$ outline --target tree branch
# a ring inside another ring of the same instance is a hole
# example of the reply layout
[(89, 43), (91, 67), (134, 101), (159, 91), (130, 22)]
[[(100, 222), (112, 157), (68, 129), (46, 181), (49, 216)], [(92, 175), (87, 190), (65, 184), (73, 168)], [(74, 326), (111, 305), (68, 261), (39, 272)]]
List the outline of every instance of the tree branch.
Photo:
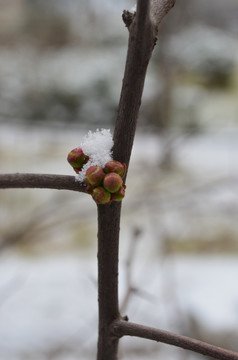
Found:
[(129, 36), (128, 49), (125, 70), (120, 98), (116, 123), (114, 133), (114, 140), (113, 155), (114, 159), (126, 164), (128, 167), (136, 129), (137, 119), (140, 106), (147, 66), (153, 50), (155, 39), (154, 33), (149, 14), (150, 6), (150, 0), (138, 0), (137, 5), (137, 12), (129, 28)]
[(177, 0), (152, 0), (151, 5), (151, 19), (153, 22), (155, 26), (156, 35), (157, 37), (158, 29), (159, 25), (164, 17), (168, 12), (175, 4), (175, 1)]
[(215, 359), (224, 360), (238, 360), (238, 353), (231, 351), (212, 345), (206, 343), (189, 337), (178, 335), (174, 333), (150, 327), (145, 326), (130, 322), (120, 320), (114, 322), (113, 327), (113, 332), (116, 336), (121, 337), (126, 335), (129, 336), (134, 336), (138, 337), (152, 340), (172, 345), (204, 355), (212, 357)]
[[(156, 40), (156, 34), (155, 25), (152, 23), (150, 13), (150, 0), (137, 0), (137, 10), (134, 17), (133, 15), (128, 23), (129, 35), (128, 49), (125, 70), (114, 133), (113, 140), (114, 140), (113, 155), (114, 159), (126, 164), (128, 169), (135, 133), (138, 116), (147, 68)], [(118, 306), (118, 254), (120, 223), (121, 207), (120, 203), (113, 202), (109, 205), (98, 205), (98, 271), (99, 275), (98, 279), (99, 305), (99, 327), (98, 350), (97, 360), (117, 360), (118, 337), (113, 336), (111, 332), (111, 325), (115, 321), (120, 318)], [(171, 0), (166, 0), (169, 4)]]
[(85, 184), (76, 181), (74, 176), (59, 175), (43, 174), (21, 173), (16, 173), (14, 174), (0, 174), (0, 189), (13, 188), (42, 188), (62, 190), (68, 190), (82, 192), (86, 192), (85, 189), (86, 189)]
[(98, 291), (99, 313), (99, 328), (98, 349), (97, 360), (108, 359), (112, 360), (117, 359), (118, 337), (112, 337), (110, 324), (119, 318), (118, 293), (118, 262), (120, 219), (121, 202), (113, 202), (109, 205), (98, 205)]
[(135, 134), (138, 114), (140, 106), (144, 86), (144, 82), (148, 64), (154, 48), (158, 31), (158, 27), (163, 18), (167, 13), (175, 4), (175, 0), (153, 0), (150, 7), (150, 0), (138, 0), (136, 14), (130, 17), (131, 22), (128, 27), (129, 31), (129, 38), (126, 64), (117, 117), (114, 133), (114, 143), (113, 154), (115, 159), (123, 163), (125, 162), (128, 167)]

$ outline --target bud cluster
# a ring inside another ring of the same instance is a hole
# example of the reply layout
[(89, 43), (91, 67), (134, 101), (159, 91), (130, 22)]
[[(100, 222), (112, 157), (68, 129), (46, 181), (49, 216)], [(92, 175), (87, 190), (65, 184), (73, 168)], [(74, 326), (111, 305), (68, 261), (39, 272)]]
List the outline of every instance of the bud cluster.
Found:
[(98, 204), (108, 204), (112, 201), (120, 201), (124, 198), (125, 194), (125, 185), (123, 185), (123, 177), (125, 173), (125, 164), (121, 164), (120, 162), (112, 160), (107, 163), (103, 169), (98, 166), (92, 166), (87, 169), (85, 182), (87, 183), (86, 191), (91, 194), (94, 200)]
[[(87, 169), (86, 174), (85, 181), (87, 185), (86, 190), (93, 198), (97, 204), (108, 204), (112, 201), (120, 201), (124, 198), (125, 194), (125, 189), (126, 187), (123, 183), (123, 178), (125, 174), (126, 169), (126, 165), (114, 160), (109, 161), (103, 168), (99, 166), (91, 166)], [(89, 160), (89, 156), (84, 154), (81, 148), (74, 148), (68, 155), (67, 159), (70, 164), (73, 168), (77, 174), (81, 171), (83, 167)]]

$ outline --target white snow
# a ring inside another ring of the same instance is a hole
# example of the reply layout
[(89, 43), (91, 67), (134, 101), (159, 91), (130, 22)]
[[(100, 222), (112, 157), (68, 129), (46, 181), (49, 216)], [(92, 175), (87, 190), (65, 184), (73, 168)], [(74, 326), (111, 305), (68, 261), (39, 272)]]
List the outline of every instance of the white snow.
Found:
[[(29, 354), (29, 359), (36, 359), (32, 354), (38, 353), (38, 359), (45, 359), (43, 354), (51, 349), (56, 349), (60, 346), (65, 347), (69, 354), (79, 349), (81, 357), (76, 356), (71, 359), (88, 359), (87, 354), (92, 360), (92, 351), (96, 350), (97, 332), (97, 312), (96, 259), (94, 255), (86, 257), (79, 253), (28, 259), (9, 253), (1, 256), (0, 270), (4, 277), (0, 282), (0, 314), (1, 318), (0, 327), (0, 359), (9, 359), (15, 355), (15, 359), (23, 359), (25, 354)], [(132, 321), (139, 322), (173, 331), (182, 332), (184, 320), (188, 319), (189, 314), (193, 314), (202, 326), (210, 331), (228, 331), (232, 329), (236, 334), (238, 315), (237, 311), (238, 289), (234, 282), (238, 268), (237, 257), (199, 257), (169, 257), (164, 264), (159, 264), (158, 260), (150, 258), (137, 260), (133, 271), (132, 278), (133, 283), (139, 291), (138, 295), (132, 295), (127, 312), (130, 316)], [(125, 269), (120, 270), (120, 287), (125, 289)], [(127, 350), (134, 345), (131, 340), (126, 345)], [(151, 355), (143, 358), (157, 358)], [(148, 346), (142, 342), (140, 346)], [(147, 240), (143, 246), (148, 246)], [(64, 359), (68, 359), (66, 353)]]
[[(139, 295), (133, 295), (126, 312), (132, 321), (183, 333), (186, 321), (191, 313), (208, 332), (232, 332), (237, 335), (238, 313), (238, 289), (236, 282), (238, 271), (237, 257), (197, 256), (175, 257), (161, 260), (158, 248), (163, 246), (162, 237), (164, 233), (187, 233), (195, 225), (199, 227), (200, 235), (204, 234), (204, 217), (215, 224), (209, 231), (215, 234), (217, 223), (226, 216), (230, 222), (233, 218), (235, 225), (228, 223), (230, 229), (237, 228), (237, 216), (236, 207), (238, 195), (236, 178), (238, 173), (237, 161), (238, 147), (236, 130), (228, 132), (209, 133), (184, 139), (176, 144), (175, 158), (179, 167), (185, 169), (190, 176), (191, 184), (174, 180), (175, 188), (162, 187), (160, 192), (146, 193), (143, 199), (135, 202), (137, 193), (148, 186), (146, 172), (156, 168), (162, 149), (162, 140), (155, 135), (137, 134), (128, 179), (128, 193), (124, 208), (123, 222), (121, 228), (121, 255), (126, 254), (126, 248), (131, 238), (131, 228), (138, 225), (143, 231), (136, 254), (132, 277), (132, 285), (139, 289)], [(0, 359), (15, 360), (31, 359), (38, 360), (45, 360), (47, 351), (53, 351), (61, 346), (65, 352), (57, 355), (57, 360), (85, 360), (96, 358), (91, 352), (96, 350), (97, 332), (97, 323), (96, 252), (94, 246), (90, 255), (86, 258), (81, 250), (77, 253), (42, 257), (22, 258), (9, 252), (1, 253), (0, 270)], [(78, 138), (82, 138), (82, 144), (87, 138), (77, 126), (73, 129), (38, 129), (18, 127), (8, 124), (0, 128), (2, 168), (10, 172), (17, 171), (48, 172), (68, 174), (69, 166), (66, 160), (66, 155), (72, 144), (77, 144)], [(94, 204), (83, 196), (73, 198), (66, 192), (49, 199), (69, 215), (69, 209), (76, 214), (77, 218), (86, 218), (92, 229), (95, 223)], [(26, 198), (20, 198), (20, 194), (28, 193), (15, 190), (13, 198), (11, 191), (7, 199), (7, 191), (1, 195), (2, 211), (7, 211), (8, 216), (2, 216), (2, 224), (9, 222), (17, 227), (28, 214)], [(197, 184), (200, 178), (204, 181), (218, 179), (224, 175), (235, 180), (215, 183), (204, 192), (190, 193), (187, 185)], [(44, 197), (50, 198), (48, 190), (29, 192), (34, 202), (40, 197), (40, 204), (44, 205)], [(125, 273), (123, 257), (121, 256), (120, 293), (125, 295), (126, 287)], [(137, 359), (158, 359), (158, 352), (150, 355), (136, 352)], [(125, 359), (129, 358), (127, 349), (133, 347), (132, 338), (125, 342)], [(56, 235), (68, 231), (63, 221), (56, 231)], [(146, 349), (147, 343), (138, 341), (135, 348)], [(89, 236), (82, 232), (85, 241), (91, 241), (90, 236), (96, 236), (96, 229)], [(53, 230), (43, 234), (46, 239), (52, 239)], [(16, 143), (18, 151), (10, 154), (8, 149), (14, 149)], [(164, 359), (176, 359), (179, 357), (165, 355)], [(164, 181), (156, 175), (153, 181)], [(43, 152), (38, 152), (44, 143)], [(69, 232), (62, 241), (67, 241)], [(110, 131), (104, 130), (109, 138)], [(14, 162), (10, 156), (14, 156)]]
[(89, 131), (88, 134), (84, 136), (83, 140), (80, 146), (85, 154), (89, 157), (89, 161), (83, 167), (79, 174), (75, 177), (77, 181), (84, 181), (87, 169), (92, 166), (97, 166), (104, 167), (106, 163), (112, 159), (112, 152), (113, 142), (112, 135), (110, 129), (100, 129), (102, 130), (97, 129), (96, 132)]
[(135, 13), (137, 8), (137, 4), (136, 4), (130, 9), (130, 13), (131, 12)]

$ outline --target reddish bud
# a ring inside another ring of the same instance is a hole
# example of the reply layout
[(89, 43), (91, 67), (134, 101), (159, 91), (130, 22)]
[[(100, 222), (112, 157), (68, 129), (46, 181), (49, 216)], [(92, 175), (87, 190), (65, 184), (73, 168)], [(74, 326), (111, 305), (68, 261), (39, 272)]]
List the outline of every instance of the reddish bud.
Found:
[(107, 190), (112, 193), (114, 193), (118, 191), (122, 185), (123, 182), (121, 177), (119, 174), (112, 172), (108, 174), (107, 174), (104, 179), (103, 184), (106, 190)]
[(93, 191), (95, 187), (94, 187), (91, 185), (87, 183), (86, 190), (87, 193), (91, 195), (92, 195)]
[(97, 186), (101, 184), (105, 175), (105, 174), (101, 167), (97, 166), (91, 166), (91, 167), (87, 169), (86, 174), (86, 179), (87, 183), (88, 183), (93, 186)]
[(92, 196), (94, 200), (97, 204), (109, 204), (111, 201), (111, 194), (106, 190), (102, 187), (97, 187), (93, 189)]
[(77, 174), (87, 162), (88, 162), (89, 158), (88, 156), (84, 154), (81, 148), (76, 148), (72, 150), (71, 150), (69, 154), (68, 155), (67, 160), (74, 169)]
[(108, 173), (113, 172), (119, 174), (122, 178), (124, 175), (126, 170), (126, 166), (125, 163), (123, 164), (118, 161), (113, 160), (106, 163), (106, 164), (103, 170), (104, 170), (105, 173)]
[(126, 186), (124, 185), (122, 185), (122, 186), (117, 192), (112, 194), (111, 196), (111, 200), (117, 201), (121, 201), (124, 198), (125, 194), (125, 190)]

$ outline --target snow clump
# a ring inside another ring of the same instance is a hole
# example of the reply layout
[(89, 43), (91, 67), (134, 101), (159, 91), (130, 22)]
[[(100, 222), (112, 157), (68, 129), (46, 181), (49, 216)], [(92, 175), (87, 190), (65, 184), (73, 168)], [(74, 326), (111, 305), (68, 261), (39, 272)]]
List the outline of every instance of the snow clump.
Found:
[(99, 166), (103, 168), (107, 162), (112, 161), (112, 148), (114, 143), (112, 137), (112, 133), (111, 135), (110, 129), (102, 129), (100, 130), (98, 129), (94, 132), (89, 131), (87, 135), (85, 135), (82, 142), (80, 146), (83, 151), (85, 155), (89, 156), (89, 160), (83, 167), (81, 171), (75, 177), (76, 181), (83, 182), (85, 178), (87, 169), (93, 166)]

